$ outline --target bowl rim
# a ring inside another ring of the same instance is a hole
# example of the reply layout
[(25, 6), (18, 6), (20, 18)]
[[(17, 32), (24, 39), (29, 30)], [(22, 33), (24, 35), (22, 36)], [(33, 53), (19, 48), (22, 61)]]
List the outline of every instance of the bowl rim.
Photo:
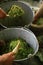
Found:
[[(30, 23), (26, 23), (23, 27), (26, 25), (29, 25), (30, 26), (33, 21), (34, 16), (33, 18), (34, 14), (33, 16), (33, 10), (32, 12), (31, 6), (28, 2), (22, 1), (7, 1), (9, 2), (5, 2), (8, 3), (15, 2), (13, 4), (20, 6), (22, 9), (23, 6), (24, 5), (25, 6), (29, 9), (30, 9), (31, 13), (30, 12), (31, 16), (30, 22), (28, 21)], [(2, 23), (1, 22), (2, 25), (7, 27), (9, 26), (6, 26), (6, 23), (5, 25)], [(16, 3), (24, 4), (21, 6), (22, 5), (20, 5)], [(3, 4), (7, 5), (5, 3)], [(29, 11), (28, 9), (27, 12)], [(24, 10), (25, 12), (25, 9)], [(20, 26), (21, 26), (21, 25), (20, 24)]]
[(31, 25), (32, 27), (42, 29), (43, 27), (43, 25), (39, 25), (35, 24), (32, 23)]
[(20, 61), (24, 61), (27, 60), (32, 57), (36, 54), (39, 48), (39, 46), (38, 41), (34, 33), (30, 30), (26, 28), (21, 28), (23, 27), (19, 28), (15, 27), (17, 28), (8, 28), (1, 31), (0, 32), (2, 32), (10, 29), (10, 30), (14, 29), (12, 30), (16, 29), (20, 29), (22, 32), (22, 30), (32, 33), (36, 39), (37, 43), (38, 48), (37, 46), (36, 48), (37, 48), (35, 52), (32, 53), (34, 54), (29, 54), (29, 57), (23, 58), (24, 59), (13, 60), (14, 61), (18, 61), (16, 62)]

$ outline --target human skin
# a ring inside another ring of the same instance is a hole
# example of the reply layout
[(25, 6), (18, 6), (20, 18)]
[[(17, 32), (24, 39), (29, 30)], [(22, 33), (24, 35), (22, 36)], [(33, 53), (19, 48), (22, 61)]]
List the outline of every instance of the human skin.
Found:
[[(12, 63), (16, 56), (17, 51), (18, 52), (20, 45), (20, 41), (18, 39), (18, 43), (17, 46), (12, 50), (14, 51), (4, 54), (0, 55), (0, 65), (12, 65)], [(0, 40), (0, 46), (4, 46), (6, 44), (4, 40)]]
[(15, 57), (14, 58), (14, 53), (13, 52), (9, 52), (9, 53), (1, 55), (0, 58), (0, 65), (12, 65), (12, 63)]
[[(15, 57), (14, 54), (14, 52), (10, 52), (5, 54), (0, 55), (0, 65), (12, 65), (12, 63)], [(0, 40), (0, 47), (3, 46), (1, 47), (5, 46), (5, 41), (4, 40)], [(0, 53), (1, 53), (1, 52), (0, 51)]]
[(3, 18), (1, 19), (5, 18), (7, 14), (6, 13), (1, 7), (0, 9), (0, 19)]
[(36, 13), (34, 17), (34, 21), (36, 21), (39, 17), (43, 16), (43, 4), (41, 4), (40, 8)]

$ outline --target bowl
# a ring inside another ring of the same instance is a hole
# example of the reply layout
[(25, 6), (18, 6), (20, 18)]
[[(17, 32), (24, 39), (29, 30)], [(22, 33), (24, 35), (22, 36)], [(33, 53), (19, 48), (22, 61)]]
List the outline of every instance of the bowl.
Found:
[(0, 41), (1, 39), (6, 40), (10, 40), (16, 38), (22, 38), (24, 40), (33, 48), (34, 52), (33, 54), (29, 54), (27, 58), (22, 59), (18, 60), (14, 60), (13, 63), (13, 64), (18, 65), (25, 65), (23, 64), (28, 65), (29, 63), (29, 59), (33, 57), (38, 51), (39, 47), (38, 41), (36, 37), (33, 32), (28, 29), (22, 28), (8, 28), (6, 29), (5, 29), (1, 31), (0, 32)]
[(32, 30), (32, 33), (33, 31), (36, 36), (41, 35), (43, 35), (43, 26), (40, 25), (40, 26), (37, 25), (32, 23), (29, 27), (30, 30)]
[(16, 23), (13, 17), (13, 19), (9, 17), (6, 17), (6, 19), (2, 21), (1, 19), (0, 23), (7, 27), (8, 27), (21, 26), (23, 25), (21, 24), (25, 24), (22, 26), (29, 25), (32, 23), (33, 19), (33, 13), (31, 8), (29, 4), (29, 3), (22, 1), (12, 1), (8, 2), (0, 4), (0, 7), (6, 11), (7, 13), (13, 4), (19, 6), (23, 9), (25, 14), (24, 14), (22, 18), (23, 18), (23, 21), (19, 24), (18, 20)]
[[(42, 35), (43, 33), (43, 24), (41, 25), (37, 25), (39, 24), (35, 23), (39, 21), (36, 21), (32, 22), (32, 23), (29, 28), (37, 35)], [(33, 7), (35, 6), (31, 7), (33, 11), (34, 15), (35, 15), (35, 14), (39, 9), (39, 7)], [(40, 16), (39, 20), (41, 18)]]

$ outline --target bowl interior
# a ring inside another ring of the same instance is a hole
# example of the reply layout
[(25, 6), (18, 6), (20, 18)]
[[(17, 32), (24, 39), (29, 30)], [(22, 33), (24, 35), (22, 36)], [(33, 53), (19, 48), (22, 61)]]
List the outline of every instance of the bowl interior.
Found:
[(33, 55), (35, 55), (38, 50), (39, 44), (38, 46), (38, 42), (35, 36), (30, 30), (26, 30), (22, 28), (9, 28), (7, 29), (6, 29), (2, 31), (0, 31), (0, 41), (1, 39), (6, 40), (10, 40), (16, 38), (23, 38), (21, 39), (26, 40), (27, 43), (32, 47), (34, 51)]
[[(23, 21), (22, 24), (25, 24), (23, 26), (31, 24), (33, 20), (33, 13), (31, 8), (29, 4), (30, 3), (27, 3), (23, 1), (10, 1), (12, 2), (8, 2), (0, 4), (1, 9), (2, 7), (7, 13), (9, 11), (10, 7), (14, 4), (21, 7), (24, 11), (25, 13), (23, 17)], [(6, 21), (2, 22), (4, 21), (0, 21), (2, 24), (8, 27), (16, 25), (18, 23), (15, 24), (14, 20), (13, 19), (11, 23), (11, 19), (10, 21), (8, 20)], [(22, 26), (21, 24), (20, 26)]]

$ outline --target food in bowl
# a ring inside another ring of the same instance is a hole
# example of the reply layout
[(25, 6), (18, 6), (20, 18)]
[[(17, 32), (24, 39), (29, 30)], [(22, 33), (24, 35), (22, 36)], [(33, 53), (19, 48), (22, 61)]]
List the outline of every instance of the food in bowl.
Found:
[(24, 21), (23, 18), (25, 12), (24, 11), (21, 7), (16, 5), (12, 5), (8, 13), (8, 14), (12, 19), (13, 17), (14, 25), (16, 26), (20, 25), (18, 26), (24, 25), (22, 22)]
[(24, 11), (21, 7), (16, 5), (12, 5), (12, 6), (8, 13), (11, 17), (16, 17), (23, 16), (24, 12)]
[(43, 13), (42, 12), (43, 8), (43, 4), (40, 8), (36, 7), (33, 7), (32, 9), (35, 13), (34, 14), (34, 18), (33, 25), (43, 25)]
[[(4, 18), (5, 19), (0, 19), (0, 23), (1, 23), (5, 26), (9, 27), (14, 26), (20, 26), (25, 25), (21, 23), (24, 21), (23, 18), (24, 14), (24, 10), (19, 6), (16, 5), (12, 5), (8, 12), (8, 15), (10, 15)], [(3, 23), (3, 21), (4, 21), (4, 22)]]
[(43, 25), (43, 17), (41, 18), (39, 18), (35, 23), (38, 25)]
[(7, 53), (13, 50), (17, 44), (18, 42), (18, 40), (20, 41), (20, 47), (18, 53), (16, 55), (16, 59), (15, 57), (16, 60), (21, 59), (28, 57), (28, 54), (32, 54), (34, 51), (32, 50), (34, 49), (30, 47), (26, 41), (22, 39), (13, 39), (14, 40), (6, 41), (6, 44), (4, 48), (7, 49), (3, 51), (5, 52), (2, 53)]

